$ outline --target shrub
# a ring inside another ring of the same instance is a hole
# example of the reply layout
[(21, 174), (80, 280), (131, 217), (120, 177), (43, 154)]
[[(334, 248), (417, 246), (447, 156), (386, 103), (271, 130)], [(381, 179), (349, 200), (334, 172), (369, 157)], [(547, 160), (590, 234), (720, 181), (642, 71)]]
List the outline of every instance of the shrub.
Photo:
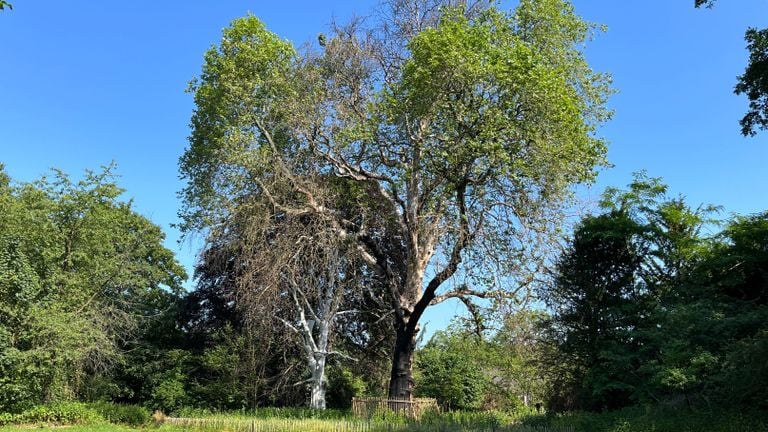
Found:
[(715, 432), (768, 432), (768, 412), (755, 412), (745, 413), (734, 411), (715, 410), (710, 411), (670, 410), (653, 407), (634, 406), (617, 411), (600, 413), (582, 412), (575, 412), (564, 414), (552, 414), (530, 417), (524, 420), (523, 424), (530, 427), (544, 429), (550, 428), (556, 430), (571, 426), (575, 432), (696, 432), (700, 431)]
[(151, 419), (151, 414), (146, 408), (135, 405), (128, 405), (105, 402), (99, 402), (92, 405), (95, 410), (110, 423), (118, 423), (133, 426), (141, 426), (149, 423)]
[(326, 400), (329, 408), (346, 409), (351, 408), (352, 398), (364, 394), (366, 388), (366, 384), (362, 377), (355, 376), (351, 370), (337, 366), (337, 367), (330, 368), (328, 376), (328, 387)]
[(14, 423), (39, 423), (68, 425), (73, 424), (88, 424), (97, 423), (104, 420), (96, 410), (83, 403), (75, 402), (62, 402), (49, 405), (41, 406), (37, 406), (20, 414), (15, 416)]
[(152, 406), (165, 412), (172, 412), (185, 406), (187, 402), (188, 398), (185, 388), (184, 382), (185, 378), (179, 371), (175, 371), (158, 383), (152, 391), (151, 400)]
[(17, 423), (19, 415), (18, 414), (4, 413), (0, 413), (0, 427), (11, 424)]

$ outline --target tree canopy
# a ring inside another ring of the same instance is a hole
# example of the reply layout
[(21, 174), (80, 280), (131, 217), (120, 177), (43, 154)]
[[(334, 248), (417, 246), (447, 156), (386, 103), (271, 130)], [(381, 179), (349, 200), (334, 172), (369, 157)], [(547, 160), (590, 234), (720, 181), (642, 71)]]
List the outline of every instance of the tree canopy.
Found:
[[(225, 231), (232, 214), (252, 200), (263, 202), (285, 215), (309, 215), (323, 219), (328, 230), (354, 246), (352, 250), (383, 282), (392, 295), (396, 340), (390, 391), (391, 396), (410, 396), (412, 355), (421, 316), (428, 306), (455, 297), (470, 304), (472, 297), (498, 298), (526, 285), (539, 251), (534, 248), (550, 234), (572, 184), (592, 181), (596, 167), (604, 164), (605, 143), (595, 135), (596, 128), (610, 115), (604, 104), (609, 91), (607, 76), (591, 71), (579, 49), (595, 28), (575, 15), (572, 5), (562, 0), (525, 0), (512, 13), (479, 4), (455, 7), (437, 2), (423, 14), (407, 15), (399, 12), (420, 6), (418, 1), (394, 0), (387, 5), (382, 21), (366, 29), (359, 21), (336, 27), (320, 48), (300, 53), (251, 16), (236, 20), (225, 31), (221, 43), (207, 52), (201, 76), (190, 85), (196, 101), (189, 147), (179, 164), (187, 185), (182, 194), (186, 205), (181, 213), (187, 230), (206, 229), (212, 236)], [(352, 214), (335, 206), (327, 175), (351, 181)]]
[(172, 253), (162, 245), (164, 235), (160, 228), (133, 210), (131, 203), (118, 199), (123, 192), (113, 181), (112, 166), (100, 172), (87, 172), (82, 180), (74, 182), (64, 173), (56, 171), (52, 179), (43, 178), (33, 183), (13, 184), (4, 173), (0, 176), (0, 279), (0, 406), (7, 410), (17, 410), (35, 403), (55, 401), (87, 392), (87, 379), (108, 369), (120, 360), (124, 341), (137, 334), (147, 318), (157, 313), (157, 299), (167, 292), (178, 292), (186, 275)]

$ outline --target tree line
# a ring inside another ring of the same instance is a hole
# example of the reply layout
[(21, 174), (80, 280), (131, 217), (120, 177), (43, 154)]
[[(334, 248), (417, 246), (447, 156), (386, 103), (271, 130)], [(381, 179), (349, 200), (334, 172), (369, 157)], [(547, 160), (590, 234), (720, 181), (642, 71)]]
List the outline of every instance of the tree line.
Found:
[[(191, 407), (226, 410), (272, 406), (348, 407), (353, 396), (386, 396), (394, 335), (387, 303), (376, 295), (376, 284), (343, 267), (327, 266), (327, 256), (319, 252), (320, 265), (306, 267), (301, 275), (287, 274), (289, 284), (268, 288), (257, 298), (242, 298), (237, 280), (238, 251), (211, 245), (201, 257), (195, 270), (196, 289), (185, 293), (180, 286), (186, 274), (163, 244), (162, 231), (119, 198), (123, 192), (114, 182), (111, 166), (75, 182), (61, 172), (31, 183), (14, 183), (4, 174), (0, 186), (0, 373), (0, 410), (16, 413), (35, 405), (71, 399), (139, 404), (169, 412)], [(608, 189), (598, 211), (581, 219), (534, 294), (542, 301), (492, 310), (490, 303), (439, 331), (414, 352), (414, 395), (435, 398), (446, 409), (516, 409), (523, 406), (559, 411), (579, 409), (601, 411), (641, 404), (703, 409), (729, 407), (766, 409), (768, 310), (768, 214), (762, 213), (719, 221), (717, 206), (689, 207), (681, 197), (669, 197), (661, 180), (640, 175), (625, 190)], [(331, 299), (325, 350), (319, 357), (308, 356), (307, 347), (323, 324), (310, 322)], [(329, 272), (365, 286), (341, 283), (342, 290), (327, 296)], [(312, 359), (326, 360), (320, 379)], [(265, 252), (268, 258), (284, 254), (280, 248)], [(290, 255), (303, 251), (301, 241)]]

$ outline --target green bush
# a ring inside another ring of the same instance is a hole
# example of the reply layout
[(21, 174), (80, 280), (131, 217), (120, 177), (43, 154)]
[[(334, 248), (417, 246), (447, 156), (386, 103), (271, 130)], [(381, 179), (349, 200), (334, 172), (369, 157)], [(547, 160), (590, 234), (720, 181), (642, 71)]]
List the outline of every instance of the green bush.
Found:
[(14, 423), (31, 424), (35, 424), (39, 423), (68, 425), (75, 424), (90, 424), (97, 423), (104, 420), (96, 410), (86, 404), (78, 402), (63, 402), (50, 405), (37, 406), (20, 414), (15, 416)]
[(148, 424), (151, 419), (151, 413), (146, 408), (135, 405), (130, 405), (118, 404), (107, 402), (100, 402), (92, 404), (92, 407), (104, 418), (111, 423), (115, 423), (124, 424), (132, 426), (140, 426)]
[(151, 398), (151, 404), (152, 406), (165, 412), (173, 412), (185, 406), (188, 401), (188, 396), (185, 389), (185, 378), (181, 372), (175, 371), (158, 383), (152, 391)]
[(458, 351), (451, 351), (450, 348), (441, 346), (436, 344), (435, 346), (429, 346), (419, 351), (416, 357), (416, 365), (420, 373), (416, 394), (420, 397), (426, 397), (435, 398), (444, 408), (453, 409), (468, 409), (477, 408), (481, 402), (487, 382), (476, 360)]
[(18, 419), (19, 415), (17, 414), (5, 413), (0, 413), (0, 427), (7, 425), (13, 424), (18, 422)]
[(328, 378), (328, 386), (326, 400), (329, 408), (346, 409), (351, 408), (352, 398), (364, 394), (366, 387), (365, 381), (359, 376), (355, 376), (353, 372), (348, 369), (337, 366), (329, 369)]

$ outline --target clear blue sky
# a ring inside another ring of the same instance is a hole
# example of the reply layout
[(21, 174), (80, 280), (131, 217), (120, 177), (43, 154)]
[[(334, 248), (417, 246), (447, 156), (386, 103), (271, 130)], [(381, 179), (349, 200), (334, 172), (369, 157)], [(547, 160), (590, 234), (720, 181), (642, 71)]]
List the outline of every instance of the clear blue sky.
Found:
[[(187, 1), (49, 1), (13, 0), (14, 10), (0, 12), (0, 160), (14, 179), (29, 182), (56, 166), (78, 177), (84, 170), (117, 161), (121, 185), (134, 200), (136, 209), (164, 228), (168, 235), (167, 246), (176, 251), (181, 262), (191, 270), (196, 245), (177, 246), (178, 233), (172, 227), (179, 205), (176, 194), (181, 187), (176, 164), (185, 147), (192, 104), (191, 95), (185, 93), (187, 82), (199, 72), (204, 51), (219, 40), (221, 30), (233, 19), (250, 11), (263, 20), (272, 31), (298, 44), (315, 38), (333, 20), (369, 14), (376, 1), (304, 1), (230, 0), (217, 2)], [(663, 177), (673, 193), (686, 195), (691, 204), (708, 203), (723, 205), (727, 212), (750, 213), (768, 209), (768, 132), (749, 139), (740, 136), (738, 121), (747, 107), (746, 99), (732, 94), (736, 76), (743, 71), (747, 55), (742, 35), (748, 26), (768, 27), (768, 0), (721, 0), (713, 10), (693, 9), (693, 0), (575, 0), (576, 11), (590, 21), (607, 25), (609, 30), (586, 47), (592, 67), (612, 74), (619, 93), (610, 100), (616, 116), (600, 131), (610, 142), (609, 158), (614, 167), (601, 173), (593, 197), (607, 185), (626, 186), (634, 171), (646, 169), (650, 175)], [(457, 305), (447, 305), (427, 315), (431, 328), (442, 327)], [(514, 0), (502, 4), (512, 8)]]

